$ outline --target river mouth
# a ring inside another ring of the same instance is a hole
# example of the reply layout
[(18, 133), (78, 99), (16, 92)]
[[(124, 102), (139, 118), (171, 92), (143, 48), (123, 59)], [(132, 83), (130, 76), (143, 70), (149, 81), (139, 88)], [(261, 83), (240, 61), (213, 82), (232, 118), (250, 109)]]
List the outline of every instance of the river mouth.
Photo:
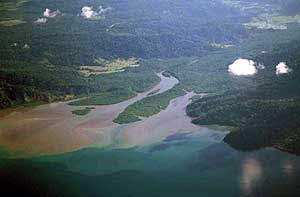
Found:
[(182, 132), (198, 132), (201, 130), (199, 126), (193, 125), (190, 120), (186, 115), (185, 108), (190, 102), (190, 99), (195, 95), (192, 91), (185, 95), (172, 100), (166, 109), (155, 115), (138, 122), (125, 125), (118, 125), (112, 121), (128, 106), (148, 96), (162, 93), (173, 88), (179, 81), (175, 78), (171, 76), (166, 77), (161, 73), (157, 73), (160, 78), (160, 82), (149, 91), (141, 93), (130, 99), (117, 104), (100, 106), (91, 106), (94, 108), (91, 113), (81, 117), (72, 114), (71, 111), (78, 107), (68, 105), (68, 102), (61, 102), (44, 105), (28, 110), (17, 111), (13, 112), (6, 116), (1, 118), (0, 137), (0, 142), (4, 148), (12, 152), (12, 156), (21, 157), (39, 156), (46, 154), (54, 154), (78, 150), (87, 146), (126, 148), (141, 145), (145, 145), (161, 141), (169, 135)]
[[(217, 127), (200, 127), (191, 123), (191, 119), (186, 115), (185, 110), (195, 93), (189, 91), (184, 95), (171, 100), (167, 108), (159, 113), (135, 123), (120, 125), (112, 121), (129, 105), (147, 96), (150, 92), (161, 93), (170, 89), (178, 83), (178, 79), (165, 77), (159, 74), (161, 82), (152, 89), (126, 101), (117, 104), (105, 106), (96, 106), (92, 112), (85, 116), (75, 116), (70, 112), (77, 108), (69, 105), (65, 102), (54, 103), (37, 107), (26, 111), (18, 111), (1, 118), (0, 142), (11, 154), (7, 157), (14, 157), (13, 161), (9, 159), (0, 160), (0, 175), (13, 184), (21, 179), (27, 184), (41, 186), (43, 194), (52, 192), (54, 188), (60, 195), (69, 192), (67, 188), (74, 188), (70, 192), (76, 196), (122, 196), (126, 194), (130, 196), (151, 196), (158, 193), (162, 196), (185, 196), (188, 191), (190, 197), (198, 196), (223, 197), (244, 196), (298, 196), (299, 191), (294, 189), (299, 187), (299, 173), (300, 159), (296, 156), (270, 148), (249, 152), (238, 152), (222, 141), (227, 132)], [(27, 157), (19, 161), (18, 157)], [(53, 185), (53, 180), (58, 183)]]

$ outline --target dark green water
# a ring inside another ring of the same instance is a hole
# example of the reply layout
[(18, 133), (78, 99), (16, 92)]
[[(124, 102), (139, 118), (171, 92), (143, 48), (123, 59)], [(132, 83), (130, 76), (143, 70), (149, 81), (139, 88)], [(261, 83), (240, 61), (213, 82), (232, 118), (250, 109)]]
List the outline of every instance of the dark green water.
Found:
[(1, 185), (9, 191), (19, 194), (29, 193), (33, 196), (112, 196), (121, 197), (125, 196), (140, 197), (145, 196), (180, 197), (184, 196), (191, 197), (215, 197), (254, 196), (300, 196), (300, 172), (298, 166), (300, 166), (300, 159), (296, 156), (270, 148), (248, 153), (238, 152), (222, 142), (225, 133), (210, 131), (205, 134), (197, 134), (175, 135), (170, 136), (160, 143), (145, 147), (137, 147), (129, 149), (104, 149), (90, 148), (66, 154), (22, 160), (3, 160), (0, 164)]

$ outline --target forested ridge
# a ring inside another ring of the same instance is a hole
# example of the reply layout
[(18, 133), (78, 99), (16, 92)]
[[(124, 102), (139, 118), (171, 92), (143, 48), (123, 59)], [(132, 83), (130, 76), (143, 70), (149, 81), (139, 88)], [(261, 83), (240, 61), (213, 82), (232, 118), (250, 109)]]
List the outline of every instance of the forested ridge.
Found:
[[(187, 109), (188, 116), (194, 117), (193, 122), (197, 124), (204, 125), (216, 124), (234, 127), (234, 131), (227, 135), (224, 140), (235, 148), (246, 151), (253, 150), (269, 146), (273, 146), (283, 150), (295, 153), (300, 155), (299, 143), (300, 129), (300, 91), (299, 86), (300, 78), (298, 74), (300, 69), (300, 60), (298, 55), (299, 47), (299, 41), (293, 42), (279, 46), (274, 49), (272, 53), (257, 56), (257, 61), (265, 63), (266, 69), (252, 79), (256, 85), (252, 88), (240, 90), (228, 91), (226, 93), (209, 96), (199, 99), (191, 104)], [(274, 73), (274, 64), (285, 58), (293, 70), (293, 72), (286, 75), (279, 76)]]

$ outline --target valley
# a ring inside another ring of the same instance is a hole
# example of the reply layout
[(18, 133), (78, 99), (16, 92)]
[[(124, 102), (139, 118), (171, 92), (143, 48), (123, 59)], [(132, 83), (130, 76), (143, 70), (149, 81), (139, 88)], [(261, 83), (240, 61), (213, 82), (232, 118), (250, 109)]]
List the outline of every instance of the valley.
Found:
[(219, 197), (286, 197), (299, 196), (300, 134), (300, 58), (298, 53), (300, 49), (300, 3), (296, 0), (134, 0), (4, 0), (0, 5), (0, 181), (3, 190), (11, 195), (48, 196), (129, 196), (134, 197), (161, 196), (196, 197), (200, 196)]

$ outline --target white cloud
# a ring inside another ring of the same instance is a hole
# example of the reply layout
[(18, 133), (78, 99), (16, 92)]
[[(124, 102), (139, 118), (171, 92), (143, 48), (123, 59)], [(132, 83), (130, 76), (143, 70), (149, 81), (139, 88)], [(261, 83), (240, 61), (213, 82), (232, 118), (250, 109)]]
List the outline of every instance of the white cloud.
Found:
[(47, 23), (48, 19), (46, 18), (39, 18), (33, 22), (36, 24), (42, 24)]
[(46, 8), (43, 14), (44, 17), (53, 18), (60, 14), (62, 13), (58, 10), (51, 12), (51, 10), (47, 8)]
[(229, 64), (228, 71), (228, 72), (232, 73), (232, 74), (240, 76), (247, 75), (253, 75), (257, 73), (256, 63), (254, 61), (246, 59), (239, 58), (230, 65)]
[(286, 74), (293, 71), (292, 70), (292, 69), (289, 68), (285, 62), (283, 62), (279, 63), (276, 67), (276, 74), (278, 75), (282, 74)]
[(83, 17), (88, 19), (93, 17), (96, 16), (96, 12), (94, 12), (92, 7), (91, 7), (86, 6), (82, 8), (81, 16), (83, 16)]
[(101, 6), (100, 5), (97, 11), (94, 10), (93, 7), (85, 6), (81, 8), (82, 13), (81, 11), (81, 16), (87, 19), (91, 19), (103, 16), (106, 13), (111, 10), (113, 9), (110, 7), (104, 8)]

